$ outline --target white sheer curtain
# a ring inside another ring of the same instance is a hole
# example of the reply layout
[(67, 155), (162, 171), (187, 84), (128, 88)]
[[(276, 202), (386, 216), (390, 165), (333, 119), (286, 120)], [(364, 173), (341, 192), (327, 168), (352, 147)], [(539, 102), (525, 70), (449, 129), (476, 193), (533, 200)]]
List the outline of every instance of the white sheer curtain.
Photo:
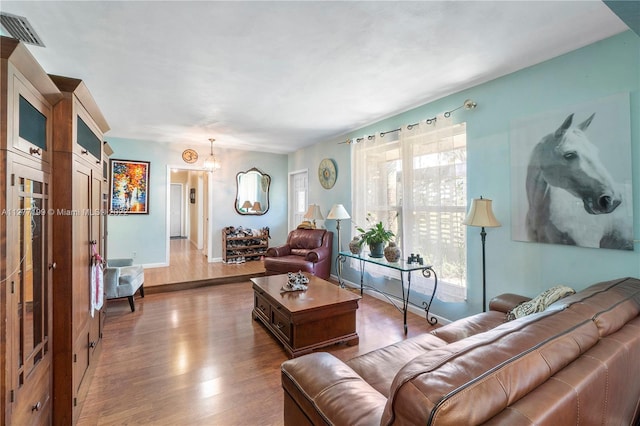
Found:
[[(367, 213), (376, 221), (381, 221), (397, 235), (396, 240), (405, 258), (411, 253), (420, 254), (434, 269), (438, 276), (439, 286), (435, 297), (448, 301), (463, 301), (466, 297), (466, 230), (462, 222), (466, 214), (466, 124), (453, 124), (450, 119), (439, 117), (429, 124), (422, 122), (382, 136), (376, 135), (355, 144), (352, 152), (353, 166), (353, 223), (365, 228), (369, 225), (366, 221)], [(433, 288), (433, 279), (425, 279), (420, 273), (412, 276), (412, 290), (429, 295)], [(379, 269), (378, 273), (387, 273)]]

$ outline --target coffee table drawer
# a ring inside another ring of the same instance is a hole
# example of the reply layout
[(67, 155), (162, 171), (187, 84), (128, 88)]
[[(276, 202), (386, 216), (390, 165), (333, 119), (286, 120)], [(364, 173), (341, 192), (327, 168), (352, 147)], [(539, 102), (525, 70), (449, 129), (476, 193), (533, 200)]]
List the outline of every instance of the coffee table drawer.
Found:
[(291, 323), (289, 317), (285, 315), (276, 307), (271, 310), (272, 317), (271, 322), (273, 327), (286, 341), (290, 343), (291, 339)]
[(255, 312), (256, 312), (266, 320), (270, 322), (271, 312), (271, 306), (265, 298), (260, 294), (256, 292), (254, 295)]

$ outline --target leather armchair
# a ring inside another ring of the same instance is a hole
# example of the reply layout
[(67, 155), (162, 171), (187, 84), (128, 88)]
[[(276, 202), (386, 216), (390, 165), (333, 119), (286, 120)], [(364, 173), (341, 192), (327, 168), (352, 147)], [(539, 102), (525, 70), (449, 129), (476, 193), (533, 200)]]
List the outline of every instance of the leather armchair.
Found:
[(144, 268), (140, 265), (133, 265), (133, 259), (112, 259), (107, 261), (107, 267), (105, 268), (104, 279), (106, 298), (111, 299), (127, 297), (132, 312), (135, 312), (134, 297), (135, 293), (140, 289), (140, 296), (144, 298)]
[(291, 272), (305, 271), (323, 279), (328, 279), (330, 274), (331, 265), (333, 232), (323, 229), (297, 229), (290, 232), (285, 245), (269, 248), (266, 253), (264, 264), (267, 275), (280, 274)]

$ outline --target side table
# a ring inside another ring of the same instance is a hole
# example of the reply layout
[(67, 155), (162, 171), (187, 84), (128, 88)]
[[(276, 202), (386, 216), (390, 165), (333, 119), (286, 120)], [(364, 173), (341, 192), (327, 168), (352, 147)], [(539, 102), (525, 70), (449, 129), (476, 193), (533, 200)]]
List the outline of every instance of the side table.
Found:
[[(437, 318), (433, 316), (429, 317), (429, 310), (437, 289), (438, 280), (437, 275), (431, 265), (424, 265), (417, 263), (409, 263), (404, 260), (400, 260), (397, 262), (389, 262), (384, 258), (374, 258), (368, 255), (368, 253), (354, 254), (348, 251), (340, 251), (336, 260), (338, 279), (341, 287), (345, 286), (341, 276), (342, 264), (349, 258), (358, 260), (360, 268), (360, 291), (362, 296), (365, 287), (383, 295), (396, 308), (403, 313), (404, 327), (404, 333), (407, 334), (407, 314), (409, 302), (409, 296), (411, 285), (411, 274), (415, 271), (420, 271), (424, 277), (429, 278), (433, 275), (435, 281), (434, 288), (428, 303), (425, 300), (422, 304), (425, 311), (425, 316), (428, 323), (432, 325), (437, 324)], [(396, 270), (400, 272), (400, 278), (402, 297), (402, 305), (398, 306), (391, 298), (390, 295), (374, 287), (364, 284), (365, 264), (372, 264)], [(405, 275), (407, 284), (405, 288)]]

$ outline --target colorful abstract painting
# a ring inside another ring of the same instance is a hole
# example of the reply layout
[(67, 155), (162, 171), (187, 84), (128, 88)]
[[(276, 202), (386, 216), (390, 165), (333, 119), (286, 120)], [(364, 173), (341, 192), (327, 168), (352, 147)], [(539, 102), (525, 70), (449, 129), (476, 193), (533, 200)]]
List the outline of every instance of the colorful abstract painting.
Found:
[(110, 203), (109, 210), (110, 214), (149, 214), (149, 194), (148, 192), (150, 163), (143, 161), (115, 160), (111, 160), (111, 170)]

